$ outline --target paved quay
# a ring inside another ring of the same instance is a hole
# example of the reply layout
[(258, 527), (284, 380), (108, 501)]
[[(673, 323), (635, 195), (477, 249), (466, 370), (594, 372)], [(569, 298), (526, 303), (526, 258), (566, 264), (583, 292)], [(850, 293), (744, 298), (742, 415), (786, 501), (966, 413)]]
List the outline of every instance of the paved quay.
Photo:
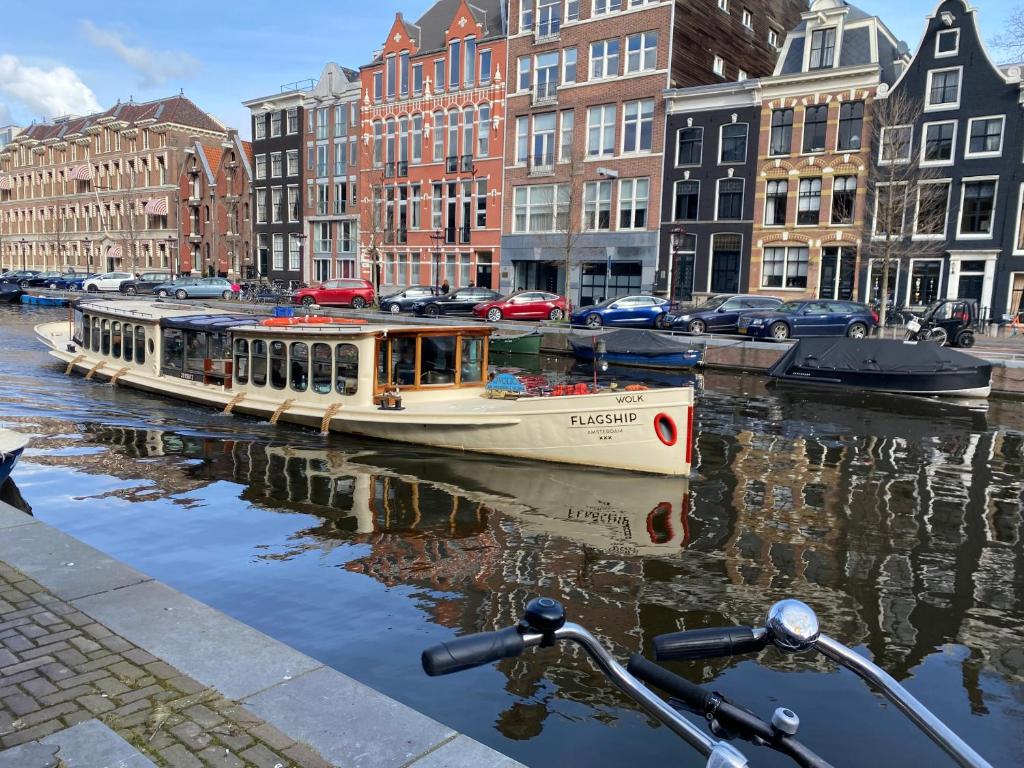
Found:
[(0, 502), (0, 768), (326, 768), (333, 765), (360, 768), (514, 768), (521, 764), (190, 598), (14, 508)]

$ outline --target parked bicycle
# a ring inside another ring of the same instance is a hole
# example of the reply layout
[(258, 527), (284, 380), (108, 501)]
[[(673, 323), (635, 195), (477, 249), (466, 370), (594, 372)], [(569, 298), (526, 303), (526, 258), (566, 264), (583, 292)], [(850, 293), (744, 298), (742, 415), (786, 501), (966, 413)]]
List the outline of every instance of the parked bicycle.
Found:
[[(796, 739), (800, 719), (790, 708), (778, 707), (768, 722), (717, 693), (686, 680), (638, 654), (633, 654), (624, 668), (585, 627), (566, 621), (565, 609), (550, 597), (531, 600), (518, 624), (501, 630), (462, 636), (423, 651), (422, 666), (429, 676), (443, 675), (522, 655), (526, 648), (549, 647), (563, 640), (579, 643), (603, 673), (646, 712), (661, 722), (707, 759), (706, 768), (741, 768), (749, 765), (747, 758), (727, 741), (736, 738), (782, 753), (804, 768), (831, 768), (828, 762)], [(771, 606), (763, 627), (731, 627), (693, 630), (662, 635), (653, 639), (657, 660), (693, 660), (756, 653), (770, 644), (787, 654), (814, 650), (847, 668), (878, 689), (919, 728), (959, 764), (968, 768), (992, 768), (986, 761), (885, 671), (828, 635), (821, 634), (815, 612), (799, 600), (786, 599)], [(698, 714), (708, 722), (711, 737), (680, 714), (683, 709)], [(667, 703), (640, 681), (670, 694)]]

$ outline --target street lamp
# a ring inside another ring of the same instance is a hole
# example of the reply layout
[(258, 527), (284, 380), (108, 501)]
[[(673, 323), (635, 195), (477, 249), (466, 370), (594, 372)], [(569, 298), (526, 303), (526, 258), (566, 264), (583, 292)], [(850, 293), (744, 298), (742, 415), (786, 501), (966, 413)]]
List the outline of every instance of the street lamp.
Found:
[(91, 239), (88, 237), (83, 237), (83, 247), (85, 251), (87, 259), (87, 274), (89, 275), (93, 274), (93, 258), (91, 246)]
[(298, 240), (299, 248), (299, 253), (300, 275), (302, 270), (304, 247), (304, 243), (308, 236), (303, 232), (299, 232), (301, 233), (294, 234), (293, 237)]
[(179, 272), (179, 265), (173, 251), (177, 238), (175, 234), (169, 234), (166, 239), (167, 245), (167, 251), (172, 271), (172, 277), (177, 279)]
[(679, 256), (681, 243), (683, 238), (687, 233), (685, 227), (680, 226), (676, 226), (671, 229), (672, 240), (671, 243), (672, 256), (671, 275), (671, 279), (669, 287), (669, 299), (670, 305), (677, 301), (678, 295), (679, 279), (682, 266)]
[(22, 270), (23, 272), (27, 271), (27, 256), (26, 254), (27, 240), (23, 238), (20, 241), (21, 246), (22, 260)]
[(440, 262), (442, 254), (441, 250), (441, 246), (446, 235), (439, 229), (429, 236), (433, 242), (434, 250), (432, 255), (433, 261), (433, 285), (436, 292), (439, 287), (439, 282), (438, 280), (440, 268)]

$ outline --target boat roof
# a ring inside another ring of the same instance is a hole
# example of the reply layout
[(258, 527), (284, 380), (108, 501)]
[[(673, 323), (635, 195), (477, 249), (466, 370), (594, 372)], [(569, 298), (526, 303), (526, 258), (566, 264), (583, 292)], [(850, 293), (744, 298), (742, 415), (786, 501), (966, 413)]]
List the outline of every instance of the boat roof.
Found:
[(261, 325), (269, 316), (262, 314), (251, 314), (180, 302), (155, 299), (116, 299), (83, 297), (75, 302), (75, 307), (80, 310), (125, 319), (133, 319), (159, 323), (166, 327), (200, 331), (224, 332), (229, 330), (270, 335), (294, 334), (339, 335), (364, 335), (400, 332), (472, 331), (483, 334), (491, 331), (490, 327), (473, 324), (457, 326), (395, 323), (338, 323), (279, 325)]

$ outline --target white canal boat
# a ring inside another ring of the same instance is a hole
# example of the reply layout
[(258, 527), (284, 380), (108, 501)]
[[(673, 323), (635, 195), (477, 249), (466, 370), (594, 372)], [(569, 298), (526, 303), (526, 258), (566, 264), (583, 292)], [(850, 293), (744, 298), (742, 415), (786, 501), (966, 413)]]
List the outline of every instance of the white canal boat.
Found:
[(487, 387), (487, 326), (448, 327), (366, 323), (338, 318), (269, 318), (159, 301), (82, 299), (74, 306), (70, 320), (37, 325), (37, 335), (72, 372), (241, 414), (356, 435), (441, 448), (667, 475), (688, 475), (692, 461), (693, 389), (686, 387), (627, 391), (606, 389), (585, 394), (493, 397)]

